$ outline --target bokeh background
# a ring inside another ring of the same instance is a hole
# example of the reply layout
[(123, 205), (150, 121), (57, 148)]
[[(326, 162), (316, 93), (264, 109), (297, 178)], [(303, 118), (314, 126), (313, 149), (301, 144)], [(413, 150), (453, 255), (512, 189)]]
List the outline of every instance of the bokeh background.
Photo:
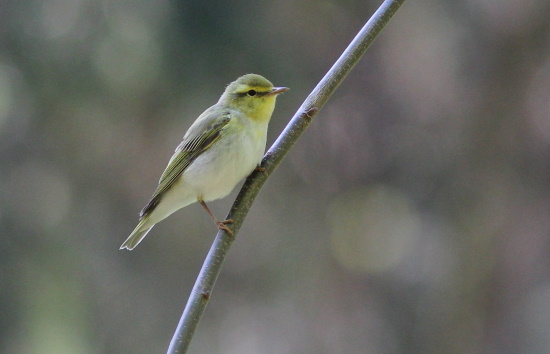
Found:
[[(550, 341), (550, 3), (546, 0), (407, 1), (263, 188), (233, 246), (189, 351), (193, 353), (549, 353)], [(3, 0), (0, 9), (0, 353), (164, 353), (216, 231), (202, 207), (191, 205), (157, 226), (134, 252), (117, 250), (136, 224), (139, 210), (148, 201), (167, 162), (189, 125), (206, 108), (216, 102), (225, 85), (246, 72), (262, 73), (277, 85), (292, 88), (279, 98), (267, 141), (270, 146), (303, 100), (382, 1), (211, 1)], [(221, 219), (229, 209), (238, 189), (229, 197), (210, 206)]]

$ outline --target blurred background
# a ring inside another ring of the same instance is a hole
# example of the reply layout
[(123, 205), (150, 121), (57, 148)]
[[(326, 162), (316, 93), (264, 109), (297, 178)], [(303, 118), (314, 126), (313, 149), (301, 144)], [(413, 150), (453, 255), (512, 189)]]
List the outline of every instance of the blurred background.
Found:
[[(407, 1), (265, 185), (232, 248), (190, 349), (194, 353), (549, 353), (550, 344), (550, 2), (542, 0)], [(382, 1), (208, 1), (4, 0), (0, 10), (0, 353), (162, 353), (166, 350), (216, 230), (207, 214), (195, 203), (158, 225), (134, 252), (117, 250), (136, 224), (139, 210), (147, 203), (170, 156), (191, 123), (204, 109), (216, 102), (226, 85), (244, 73), (256, 72), (292, 90), (280, 96), (267, 139), (270, 146), (302, 102)], [(231, 196), (209, 205), (220, 219), (226, 215), (239, 188)]]

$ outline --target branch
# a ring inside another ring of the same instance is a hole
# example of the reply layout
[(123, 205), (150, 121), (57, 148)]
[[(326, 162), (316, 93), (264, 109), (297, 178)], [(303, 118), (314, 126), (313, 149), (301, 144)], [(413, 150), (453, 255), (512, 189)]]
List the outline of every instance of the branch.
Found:
[(277, 167), (323, 106), (364, 54), (370, 45), (396, 12), (405, 0), (386, 0), (360, 31), (334, 65), (313, 90), (303, 103), (279, 137), (265, 155), (261, 163), (262, 171), (256, 170), (247, 178), (227, 217), (235, 221), (231, 225), (233, 237), (222, 230), (218, 232), (213, 244), (206, 258), (170, 344), (168, 354), (186, 352), (199, 321), (210, 298), (214, 285), (230, 247), (242, 224), (254, 200), (267, 179)]

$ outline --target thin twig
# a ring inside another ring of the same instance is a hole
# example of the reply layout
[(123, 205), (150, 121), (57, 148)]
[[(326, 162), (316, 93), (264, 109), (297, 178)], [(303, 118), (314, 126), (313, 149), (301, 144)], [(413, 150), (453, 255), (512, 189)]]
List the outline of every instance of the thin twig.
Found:
[(186, 352), (199, 321), (210, 298), (216, 280), (220, 272), (226, 256), (254, 200), (262, 186), (317, 114), (363, 55), (367, 49), (405, 0), (386, 0), (359, 32), (334, 65), (313, 90), (275, 142), (265, 155), (261, 164), (261, 171), (257, 169), (248, 177), (243, 186), (227, 217), (234, 221), (231, 225), (233, 237), (223, 230), (219, 231), (206, 258), (170, 344), (168, 354)]

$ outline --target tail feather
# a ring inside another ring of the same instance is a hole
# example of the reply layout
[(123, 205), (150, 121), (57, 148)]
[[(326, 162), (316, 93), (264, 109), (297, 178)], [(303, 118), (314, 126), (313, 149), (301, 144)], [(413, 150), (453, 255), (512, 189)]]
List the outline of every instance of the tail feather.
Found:
[(131, 234), (124, 242), (119, 249), (123, 250), (121, 249), (133, 250), (143, 239), (147, 234), (153, 227), (155, 225), (148, 227), (144, 227), (144, 218), (136, 227)]

